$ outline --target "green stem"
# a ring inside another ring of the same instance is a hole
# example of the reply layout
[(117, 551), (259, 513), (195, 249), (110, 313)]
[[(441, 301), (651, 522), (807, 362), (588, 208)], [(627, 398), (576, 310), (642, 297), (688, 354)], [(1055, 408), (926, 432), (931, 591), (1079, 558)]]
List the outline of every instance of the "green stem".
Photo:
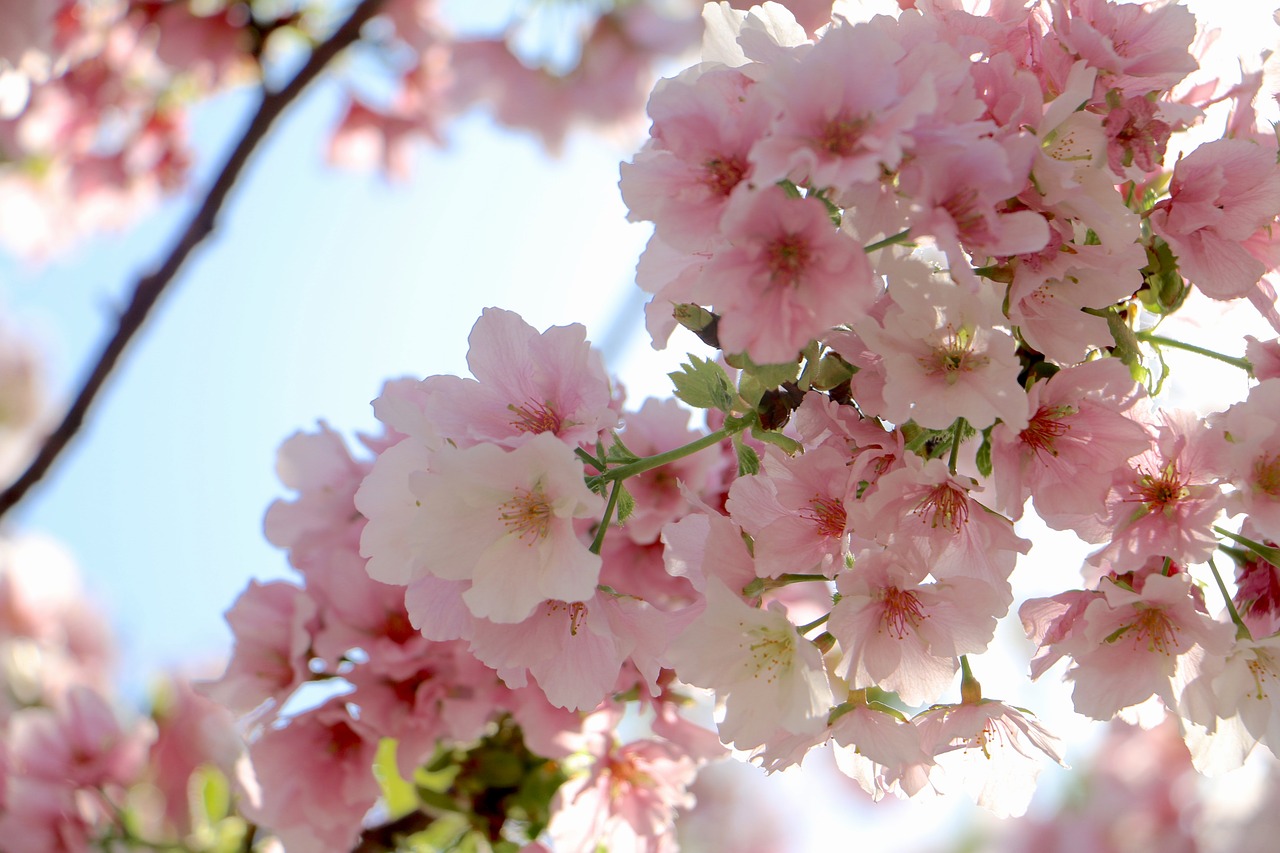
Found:
[(818, 618), (811, 622), (797, 628), (797, 629), (800, 634), (806, 634), (811, 630), (824, 624), (828, 621), (830, 614), (828, 613)]
[(583, 461), (594, 468), (598, 471), (604, 471), (607, 467), (604, 463), (580, 447), (575, 449), (575, 454)]
[(615, 482), (609, 496), (604, 515), (601, 521), (589, 550), (593, 553), (599, 555), (603, 544), (604, 539), (613, 516), (623, 485), (619, 482)]
[(949, 456), (948, 465), (950, 473), (954, 475), (957, 471), (958, 451), (962, 440), (962, 436), (966, 422), (964, 418), (960, 416), (953, 425), (953, 435), (952, 444)]
[(1207, 560), (1223, 598), (1232, 621), (1236, 626), (1238, 638), (1252, 639), (1251, 633), (1238, 612), (1212, 557)]
[(1147, 332), (1139, 331), (1134, 334), (1140, 340), (1156, 345), (1179, 349), (1205, 356), (1242, 369), (1252, 375), (1253, 371), (1253, 365), (1248, 359), (1241, 357), (1233, 357), (1195, 345)]
[(893, 245), (902, 244), (908, 241), (910, 234), (910, 228), (894, 235), (885, 238), (868, 245), (864, 249), (864, 253), (871, 253), (880, 249)]
[(753, 599), (758, 597), (766, 591), (783, 587), (793, 583), (825, 581), (831, 580), (824, 575), (818, 574), (785, 573), (775, 578), (757, 578), (745, 586), (742, 591), (743, 595)]
[(1252, 552), (1273, 566), (1280, 568), (1280, 549), (1262, 544), (1235, 533), (1214, 525), (1213, 530), (1219, 534), (1247, 547)]
[(728, 429), (723, 428), (681, 447), (652, 456), (643, 458), (633, 463), (617, 467), (591, 479), (603, 482), (614, 482), (635, 476), (678, 460), (711, 446), (715, 445), (732, 435)]

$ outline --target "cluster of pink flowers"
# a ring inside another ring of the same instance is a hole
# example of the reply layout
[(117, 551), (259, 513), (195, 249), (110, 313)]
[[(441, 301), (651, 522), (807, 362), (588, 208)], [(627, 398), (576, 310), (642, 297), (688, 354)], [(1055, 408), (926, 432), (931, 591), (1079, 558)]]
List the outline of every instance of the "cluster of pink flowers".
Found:
[(185, 838), (243, 835), (244, 825), (223, 806), (210, 809), (205, 790), (225, 790), (243, 746), (228, 711), (194, 692), (187, 680), (172, 679), (157, 687), (149, 716), (122, 715), (111, 685), (113, 641), (105, 621), (80, 590), (74, 567), (58, 546), (41, 539), (0, 539), (0, 837), (10, 853), (80, 853), (94, 849), (200, 849), (200, 844), (182, 848)]
[[(89, 233), (122, 226), (189, 182), (194, 154), (188, 135), (188, 112), (195, 103), (228, 87), (261, 79), (275, 58), (291, 52), (285, 32), (318, 41), (338, 5), (325, 2), (285, 4), (179, 0), (8, 0), (0, 5), (6, 28), (0, 35), (0, 235), (11, 250), (38, 258), (62, 249)], [(408, 176), (415, 142), (442, 142), (446, 122), (475, 106), (485, 106), (504, 125), (532, 132), (551, 150), (558, 150), (570, 128), (585, 125), (603, 129), (637, 123), (660, 61), (690, 51), (702, 31), (696, 3), (602, 3), (573, 16), (583, 28), (570, 36), (579, 59), (569, 68), (531, 67), (516, 46), (524, 42), (523, 29), (537, 27), (537, 11), (518, 14), (501, 33), (480, 37), (454, 34), (432, 0), (386, 0), (381, 9), (383, 26), (372, 28), (360, 47), (379, 53), (390, 78), (377, 84), (353, 78), (347, 105), (329, 143), (330, 160), (343, 166), (376, 166), (397, 177)], [(800, 0), (794, 4), (815, 27), (827, 20), (830, 3)], [(374, 90), (386, 93), (380, 100), (357, 93)]]
[[(476, 380), (445, 376), (391, 382), (374, 404), (386, 433), (364, 439), (376, 460), (357, 462), (331, 429), (293, 436), (280, 451), (279, 476), (299, 496), (273, 505), (266, 517), (267, 537), (288, 552), (305, 585), (281, 581), (251, 585), (227, 614), (237, 642), (225, 675), (207, 691), (230, 708), (250, 715), (253, 782), (244, 786), (246, 816), (277, 834), (292, 851), (349, 849), (364, 830), (365, 817), (384, 792), (372, 769), (380, 741), (394, 739), (397, 771), (408, 780), (443, 747), (475, 744), (506, 718), (517, 723), (527, 747), (547, 761), (587, 758), (584, 771), (559, 789), (547, 832), (570, 849), (589, 849), (603, 839), (664, 843), (698, 765), (724, 751), (713, 734), (684, 720), (675, 710), (686, 700), (663, 670), (667, 641), (686, 620), (676, 611), (696, 598), (690, 581), (666, 573), (657, 531), (692, 509), (679, 484), (721, 504), (731, 457), (696, 457), (633, 482), (637, 525), (594, 550), (584, 537), (600, 522), (606, 502), (584, 485), (584, 462), (574, 453), (618, 427), (620, 403), (581, 326), (558, 327), (539, 334), (510, 311), (487, 310), (472, 332), (469, 361)], [(686, 411), (652, 401), (628, 418), (622, 437), (638, 452), (668, 450), (693, 438)], [(622, 743), (613, 731), (629, 696), (643, 697), (653, 734)], [(328, 684), (327, 699), (296, 711), (315, 681)]]
[[(1029, 504), (1045, 523), (1094, 545), (1078, 588), (1020, 603), (1016, 613), (1036, 648), (1032, 678), (1065, 659), (1076, 711), (1102, 721), (1158, 706), (1175, 716), (1200, 771), (1235, 768), (1259, 744), (1280, 752), (1280, 709), (1269, 697), (1280, 655), (1280, 343), (1250, 340), (1246, 359), (1224, 357), (1259, 380), (1244, 401), (1210, 418), (1158, 405), (1161, 371), (1150, 347), (1182, 345), (1149, 329), (1195, 293), (1217, 300), (1248, 298), (1277, 329), (1272, 232), (1280, 207), (1276, 141), (1253, 126), (1253, 87), (1184, 82), (1197, 68), (1195, 19), (1180, 5), (1074, 0), (993, 2), (982, 17), (946, 0), (916, 0), (894, 16), (807, 30), (784, 6), (707, 5), (704, 62), (659, 85), (651, 98), (652, 138), (621, 175), (632, 217), (655, 225), (638, 273), (655, 343), (683, 324), (723, 352), (723, 363), (695, 358), (673, 377), (678, 398), (708, 413), (703, 435), (673, 401), (650, 400), (629, 412), (579, 325), (536, 331), (513, 313), (488, 308), (471, 331), (468, 378), (392, 381), (373, 405), (384, 434), (364, 440), (373, 462), (355, 461), (329, 429), (291, 439), (281, 452), (281, 478), (299, 497), (271, 507), (266, 530), (306, 581), (251, 586), (228, 616), (237, 637), (236, 655), (212, 693), (253, 720), (248, 814), (299, 852), (355, 845), (385, 789), (371, 769), (381, 741), (394, 739), (396, 771), (405, 779), (518, 723), (525, 745), (567, 774), (546, 815), (557, 849), (673, 849), (671, 824), (698, 767), (730, 745), (771, 771), (799, 764), (814, 747), (831, 745), (839, 767), (875, 798), (961, 789), (999, 815), (1023, 813), (1044, 760), (1062, 761), (1060, 742), (1027, 711), (984, 694), (968, 658), (985, 652), (1016, 599), (1010, 578), (1031, 543), (1013, 529)], [(1167, 147), (1216, 101), (1232, 106), (1225, 133), (1164, 168)], [(718, 740), (679, 715), (692, 686), (714, 693)], [(1234, 601), (1212, 558), (1221, 549), (1238, 565)], [(629, 703), (648, 734), (624, 742), (617, 725)], [(296, 711), (311, 681), (343, 691)]]

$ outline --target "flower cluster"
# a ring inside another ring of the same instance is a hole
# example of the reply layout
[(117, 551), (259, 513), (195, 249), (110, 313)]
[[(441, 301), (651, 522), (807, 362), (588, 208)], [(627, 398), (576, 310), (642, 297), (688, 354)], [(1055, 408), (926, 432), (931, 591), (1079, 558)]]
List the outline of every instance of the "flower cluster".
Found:
[[(632, 219), (653, 222), (654, 236), (637, 270), (656, 344), (683, 325), (721, 352), (672, 374), (678, 399), (708, 413), (704, 435), (672, 400), (628, 409), (579, 325), (536, 331), (511, 312), (488, 308), (470, 334), (471, 377), (392, 381), (373, 405), (384, 434), (365, 439), (374, 461), (355, 462), (329, 430), (290, 439), (281, 453), (281, 478), (300, 495), (269, 510), (266, 529), (306, 581), (252, 586), (227, 616), (237, 634), (236, 654), (213, 694), (254, 716), (255, 817), (296, 851), (354, 845), (384, 788), (371, 770), (381, 742), (392, 738), (400, 776), (461, 765), (518, 727), (526, 749), (566, 774), (554, 798), (511, 800), (502, 816), (480, 810), (492, 797), (452, 803), (490, 838), (533, 842), (543, 825), (562, 849), (672, 849), (670, 826), (697, 768), (721, 747), (677, 713), (692, 686), (713, 692), (719, 739), (771, 771), (799, 764), (814, 747), (831, 745), (839, 767), (875, 798), (960, 789), (1002, 816), (1025, 811), (1043, 760), (1063, 761), (1059, 741), (1027, 711), (984, 694), (968, 658), (985, 652), (1016, 601), (1011, 576), (1031, 544), (1013, 528), (1030, 506), (1045, 523), (1096, 546), (1074, 588), (1019, 603), (1016, 614), (1036, 647), (1033, 678), (1065, 658), (1076, 711), (1101, 721), (1159, 706), (1177, 718), (1200, 771), (1237, 767), (1258, 743), (1280, 752), (1280, 714), (1267, 689), (1280, 674), (1280, 343), (1251, 340), (1244, 360), (1206, 351), (1259, 379), (1243, 402), (1210, 417), (1161, 405), (1162, 348), (1184, 346), (1151, 328), (1191, 300), (1247, 298), (1277, 330), (1272, 232), (1280, 207), (1276, 138), (1258, 133), (1250, 109), (1257, 87), (1197, 80), (1196, 21), (1179, 5), (1076, 0), (992, 3), (981, 17), (947, 0), (916, 0), (897, 15), (806, 30), (783, 6), (707, 6), (704, 62), (659, 85), (650, 101), (651, 139), (621, 174)], [(1231, 107), (1225, 133), (1165, 166), (1167, 155), (1215, 104)], [(291, 712), (301, 687), (319, 680), (343, 693)], [(615, 732), (628, 702), (650, 734), (624, 743)], [(1234, 597), (1213, 559), (1220, 549), (1238, 564)], [(541, 766), (531, 757), (512, 778), (533, 779)]]
[[(0, 235), (8, 248), (26, 256), (45, 257), (94, 232), (123, 226), (189, 182), (195, 154), (189, 138), (189, 110), (196, 103), (228, 88), (274, 76), (278, 67), (292, 64), (298, 42), (320, 42), (341, 4), (323, 0), (289, 3), (223, 0), (13, 0), (4, 4), (5, 30), (0, 36)], [(497, 33), (456, 34), (434, 0), (388, 0), (378, 3), (379, 25), (369, 29), (359, 48), (379, 58), (361, 73), (351, 75), (344, 111), (329, 139), (329, 160), (345, 167), (376, 167), (397, 178), (409, 176), (414, 143), (443, 141), (448, 121), (475, 107), (485, 107), (504, 125), (533, 133), (550, 151), (558, 151), (570, 129), (581, 125), (609, 128), (638, 123), (659, 61), (685, 53), (696, 45), (701, 28), (696, 3), (603, 2), (576, 9), (519, 10)], [(563, 37), (576, 63), (529, 63), (529, 33), (572, 24)], [(797, 0), (794, 4), (814, 27), (826, 22), (831, 3)]]
[(156, 687), (149, 715), (121, 717), (111, 685), (113, 641), (104, 619), (80, 589), (74, 565), (60, 548), (45, 539), (0, 539), (0, 832), (5, 850), (14, 853), (78, 853), (92, 849), (173, 849), (218, 852), (247, 834), (242, 820), (229, 811), (225, 791), (243, 746), (228, 711), (194, 692), (189, 682), (175, 677)]

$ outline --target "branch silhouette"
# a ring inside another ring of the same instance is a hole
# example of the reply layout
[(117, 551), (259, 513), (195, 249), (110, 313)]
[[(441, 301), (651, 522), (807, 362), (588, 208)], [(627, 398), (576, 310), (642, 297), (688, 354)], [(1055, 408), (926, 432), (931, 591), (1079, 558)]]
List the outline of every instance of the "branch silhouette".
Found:
[(197, 210), (159, 268), (138, 280), (129, 305), (119, 317), (115, 331), (101, 352), (60, 423), (43, 441), (38, 452), (24, 472), (0, 494), (0, 518), (20, 502), (51, 468), (79, 431), (98, 394), (115, 369), (127, 346), (144, 325), (152, 309), (178, 273), (188, 257), (215, 229), (217, 216), (253, 153), (282, 113), (342, 50), (359, 39), (362, 26), (378, 12), (386, 0), (361, 0), (348, 17), (329, 37), (315, 48), (305, 64), (285, 86), (275, 91), (264, 90), (262, 101)]

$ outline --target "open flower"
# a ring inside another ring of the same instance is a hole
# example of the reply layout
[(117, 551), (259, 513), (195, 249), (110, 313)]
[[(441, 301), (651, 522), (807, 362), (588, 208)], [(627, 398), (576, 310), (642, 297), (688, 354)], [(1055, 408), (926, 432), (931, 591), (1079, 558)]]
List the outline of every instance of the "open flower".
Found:
[(435, 543), (435, 551), (425, 559), (421, 570), (446, 580), (469, 580), (472, 584), (462, 597), (473, 614), (497, 622), (518, 622), (528, 618), (544, 600), (582, 602), (594, 595), (602, 559), (587, 548), (574, 529), (575, 518), (601, 518), (604, 502), (584, 485), (582, 466), (568, 446), (549, 434), (539, 434), (509, 453), (494, 445), (479, 445), (465, 449), (443, 449), (432, 458), (432, 470), (415, 475), (410, 484), (418, 499), (420, 523), (425, 540)]

